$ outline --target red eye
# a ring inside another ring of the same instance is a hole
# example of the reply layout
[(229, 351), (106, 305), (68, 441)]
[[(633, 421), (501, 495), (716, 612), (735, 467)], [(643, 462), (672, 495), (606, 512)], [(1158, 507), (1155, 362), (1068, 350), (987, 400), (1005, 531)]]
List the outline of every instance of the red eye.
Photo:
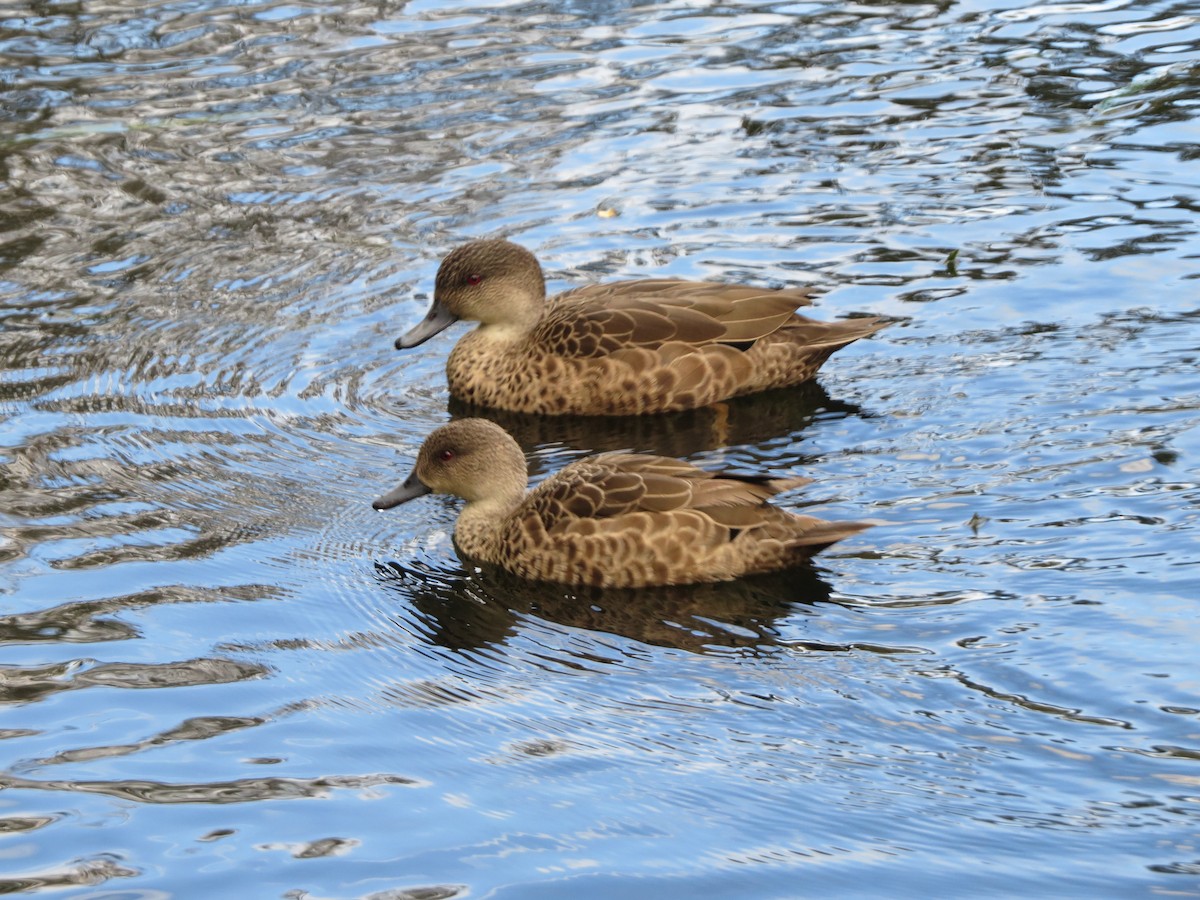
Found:
[(439, 459), (444, 462), (447, 462), (453, 459), (456, 455), (454, 451), (450, 449), (445, 449), (439, 453)]
[(468, 275), (466, 280), (468, 284), (474, 286), (479, 284), (483, 281), (483, 276), (474, 272), (473, 274)]

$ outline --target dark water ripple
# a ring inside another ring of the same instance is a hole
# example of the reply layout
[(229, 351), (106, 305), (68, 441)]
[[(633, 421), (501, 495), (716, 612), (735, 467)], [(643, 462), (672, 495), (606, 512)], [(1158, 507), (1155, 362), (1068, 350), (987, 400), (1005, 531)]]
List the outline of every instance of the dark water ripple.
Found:
[[(1188, 3), (955, 4), (389, 4), (169, 3), (6, 7), (0, 14), (0, 741), (1, 891), (237, 896), (777, 896), (824, 892), (947, 893), (1196, 896), (1200, 737), (1195, 678), (1196, 529), (1200, 508), (1195, 110), (1200, 19)], [(503, 232), (537, 249), (555, 286), (645, 273), (818, 287), (817, 315), (888, 314), (893, 327), (834, 358), (817, 385), (651, 422), (501, 419), (529, 451), (535, 478), (590, 450), (638, 446), (718, 464), (810, 474), (817, 480), (786, 503), (884, 523), (801, 572), (721, 586), (611, 594), (531, 585), (459, 562), (449, 541), (457, 506), (437, 497), (379, 516), (366, 503), (405, 472), (423, 435), (448, 416), (442, 369), (449, 339), (396, 355), (390, 341), (425, 309), (437, 258), (464, 237)]]

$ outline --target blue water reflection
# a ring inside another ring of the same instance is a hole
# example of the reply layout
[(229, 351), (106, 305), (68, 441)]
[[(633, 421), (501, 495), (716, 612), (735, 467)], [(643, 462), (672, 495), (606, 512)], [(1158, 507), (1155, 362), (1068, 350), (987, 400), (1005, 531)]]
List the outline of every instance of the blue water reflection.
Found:
[[(1, 891), (95, 896), (435, 897), (937, 895), (1200, 896), (1200, 687), (1196, 679), (1200, 426), (1196, 125), (1198, 16), (1180, 3), (675, 3), (119, 3), (23, 5), (0, 9), (0, 773)], [(459, 561), (450, 540), (458, 504), (430, 497), (385, 518), (368, 502), (407, 469), (424, 435), (451, 416), (478, 412), (448, 400), (442, 368), (457, 331), (401, 355), (391, 341), (426, 309), (438, 258), (465, 238), (500, 233), (536, 250), (554, 287), (644, 274), (816, 287), (818, 316), (889, 315), (891, 328), (836, 355), (816, 384), (662, 419), (598, 421), (497, 416), (529, 452), (535, 479), (594, 449), (633, 447), (816, 479), (788, 501), (832, 518), (874, 517), (884, 523), (798, 572), (721, 586), (604, 593), (530, 584)]]

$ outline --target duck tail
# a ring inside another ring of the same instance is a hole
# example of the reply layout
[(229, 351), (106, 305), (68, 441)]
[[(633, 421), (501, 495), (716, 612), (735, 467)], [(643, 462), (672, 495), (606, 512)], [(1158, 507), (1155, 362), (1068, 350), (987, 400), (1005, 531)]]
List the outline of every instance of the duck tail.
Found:
[(828, 521), (806, 516), (796, 516), (793, 535), (785, 542), (791, 551), (799, 551), (801, 555), (813, 555), (840, 541), (873, 527), (875, 523), (863, 521)]

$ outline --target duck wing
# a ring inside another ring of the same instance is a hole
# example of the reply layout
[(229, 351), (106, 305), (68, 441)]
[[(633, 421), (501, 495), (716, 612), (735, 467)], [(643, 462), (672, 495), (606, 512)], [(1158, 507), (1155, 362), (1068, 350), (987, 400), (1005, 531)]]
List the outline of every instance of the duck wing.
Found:
[(789, 512), (766, 501), (777, 492), (809, 482), (804, 478), (772, 478), (706, 471), (676, 459), (615, 452), (575, 462), (539, 485), (507, 520), (505, 540), (513, 549), (511, 560), (516, 572), (547, 580), (618, 587), (728, 580), (749, 573), (772, 571), (801, 563), (828, 545), (870, 526), (866, 523), (833, 523)]
[(678, 459), (644, 454), (618, 452), (598, 455), (569, 465), (535, 489), (526, 500), (526, 512), (539, 520), (547, 533), (584, 530), (590, 532), (626, 528), (638, 513), (666, 514), (668, 519), (677, 514), (698, 515), (718, 525), (740, 530), (753, 524), (755, 512), (769, 511), (768, 516), (780, 511), (767, 505), (767, 500), (781, 491), (812, 482), (804, 477), (780, 478), (708, 471)]
[(791, 320), (797, 307), (811, 302), (805, 289), (771, 290), (736, 285), (670, 280), (642, 280), (582, 287), (559, 295), (551, 303), (531, 335), (533, 342), (552, 355), (580, 358), (603, 357), (624, 349), (657, 349), (668, 343), (698, 346), (714, 343), (740, 344), (754, 341), (777, 330)]

